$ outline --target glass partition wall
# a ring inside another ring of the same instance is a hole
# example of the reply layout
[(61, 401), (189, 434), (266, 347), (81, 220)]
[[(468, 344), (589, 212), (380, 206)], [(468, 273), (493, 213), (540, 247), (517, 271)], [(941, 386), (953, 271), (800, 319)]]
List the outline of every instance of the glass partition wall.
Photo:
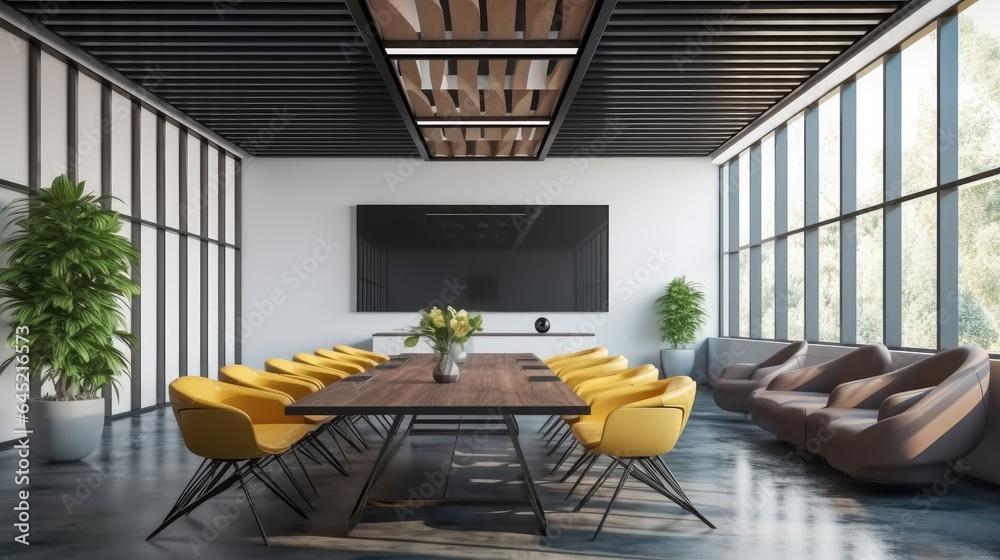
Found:
[(830, 92), (816, 92), (816, 102), (721, 167), (720, 183), (723, 190), (722, 335), (756, 339), (797, 340), (853, 345), (880, 342), (897, 349), (933, 349), (973, 343), (1000, 354), (1000, 71), (1000, 0), (967, 1)]

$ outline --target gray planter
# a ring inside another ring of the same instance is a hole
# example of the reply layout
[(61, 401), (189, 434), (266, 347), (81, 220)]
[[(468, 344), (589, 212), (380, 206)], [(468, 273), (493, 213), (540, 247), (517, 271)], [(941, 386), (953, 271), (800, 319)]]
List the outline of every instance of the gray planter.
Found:
[(660, 350), (661, 373), (666, 377), (682, 375), (690, 375), (693, 370), (695, 358), (695, 350), (691, 349), (673, 349), (669, 348)]
[(97, 447), (103, 430), (105, 415), (104, 398), (74, 401), (55, 401), (36, 399), (30, 400), (29, 425), (34, 431), (31, 437), (31, 454), (52, 462), (69, 462), (81, 460), (91, 454)]

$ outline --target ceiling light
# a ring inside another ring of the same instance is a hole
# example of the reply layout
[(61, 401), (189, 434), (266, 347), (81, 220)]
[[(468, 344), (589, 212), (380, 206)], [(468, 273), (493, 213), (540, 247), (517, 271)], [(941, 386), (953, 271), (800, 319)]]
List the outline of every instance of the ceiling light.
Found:
[(479, 127), (531, 127), (548, 126), (552, 122), (548, 119), (524, 120), (439, 120), (417, 120), (417, 125), (423, 127), (470, 127), (474, 128)]
[(446, 56), (450, 55), (459, 56), (508, 57), (545, 55), (558, 56), (576, 56), (579, 51), (579, 47), (449, 47), (389, 47), (384, 50), (388, 56)]

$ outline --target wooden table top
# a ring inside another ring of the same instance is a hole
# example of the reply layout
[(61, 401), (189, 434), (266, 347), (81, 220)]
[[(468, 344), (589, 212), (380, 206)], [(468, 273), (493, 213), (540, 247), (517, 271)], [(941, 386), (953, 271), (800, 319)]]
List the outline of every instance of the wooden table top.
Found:
[(460, 365), (460, 377), (455, 383), (436, 383), (431, 376), (438, 362), (437, 356), (412, 354), (396, 358), (369, 371), (335, 383), (286, 407), (286, 413), (290, 415), (367, 414), (443, 414), (452, 415), (473, 414), (572, 415), (589, 413), (589, 406), (557, 377), (540, 361), (523, 359), (534, 355), (516, 354), (470, 354), (465, 363)]

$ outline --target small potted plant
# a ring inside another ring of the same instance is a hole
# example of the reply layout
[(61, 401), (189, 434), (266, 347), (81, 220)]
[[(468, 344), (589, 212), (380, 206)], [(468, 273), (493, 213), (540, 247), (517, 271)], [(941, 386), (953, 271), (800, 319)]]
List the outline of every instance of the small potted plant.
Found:
[[(417, 327), (411, 330), (412, 335), (405, 339), (404, 347), (414, 347), (423, 337), (441, 358), (434, 374), (435, 381), (442, 383), (450, 383), (458, 380), (459, 370), (453, 353), (458, 352), (464, 354), (464, 346), (474, 332), (482, 331), (482, 317), (478, 314), (471, 314), (464, 310), (456, 310), (450, 306), (444, 311), (435, 306), (428, 310), (420, 310), (421, 318)], [(464, 361), (463, 355), (459, 360)]]
[(661, 370), (666, 377), (672, 374), (689, 376), (693, 369), (695, 353), (688, 346), (697, 342), (697, 336), (706, 323), (705, 296), (700, 284), (686, 281), (685, 277), (681, 276), (673, 279), (666, 288), (664, 293), (657, 300), (661, 340), (670, 343), (672, 347), (660, 350)]
[(0, 251), (7, 256), (7, 267), (0, 269), (0, 311), (9, 312), (13, 327), (8, 343), (16, 352), (0, 366), (3, 372), (14, 362), (20, 375), (26, 374), (52, 386), (55, 393), (29, 401), (26, 417), (34, 433), (32, 453), (52, 462), (75, 461), (84, 458), (96, 448), (103, 430), (105, 405), (97, 393), (110, 382), (118, 393), (118, 375), (127, 374), (130, 359), (114, 342), (119, 341), (129, 350), (137, 345), (135, 337), (125, 331), (126, 323), (122, 309), (140, 289), (131, 279), (130, 268), (138, 265), (139, 254), (127, 239), (119, 234), (122, 226), (119, 214), (102, 207), (107, 198), (84, 194), (84, 182), (76, 184), (63, 175), (55, 179), (50, 187), (6, 206), (14, 229), (0, 244)]

